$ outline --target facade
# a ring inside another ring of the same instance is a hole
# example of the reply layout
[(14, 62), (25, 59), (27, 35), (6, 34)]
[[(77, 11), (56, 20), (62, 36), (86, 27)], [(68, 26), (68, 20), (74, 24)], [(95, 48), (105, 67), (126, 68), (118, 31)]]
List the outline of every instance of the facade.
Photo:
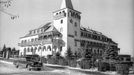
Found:
[(72, 4), (71, 0), (63, 0), (62, 5), (61, 3), (61, 8), (58, 10), (53, 12), (53, 21), (46, 24), (36, 29), (30, 30), (28, 34), (25, 36), (20, 38), (19, 47), (20, 45), (20, 55), (33, 54), (37, 54), (41, 56), (53, 55), (53, 54), (57, 52), (61, 52), (61, 55), (65, 55), (67, 49), (70, 48), (71, 48), (72, 52), (74, 52), (80, 50), (90, 50), (93, 54), (97, 55), (97, 57), (101, 56), (104, 51), (105, 46), (110, 45), (114, 50), (118, 52), (119, 48), (118, 49), (118, 44), (114, 42), (111, 38), (108, 38), (108, 37), (104, 35), (100, 32), (87, 28), (83, 27), (80, 25), (81, 19), (81, 12), (78, 11), (74, 9)]

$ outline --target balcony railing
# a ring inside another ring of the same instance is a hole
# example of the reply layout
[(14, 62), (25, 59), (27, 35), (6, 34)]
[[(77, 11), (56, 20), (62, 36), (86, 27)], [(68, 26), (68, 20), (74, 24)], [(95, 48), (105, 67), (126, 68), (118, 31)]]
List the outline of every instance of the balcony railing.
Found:
[(24, 47), (27, 46), (34, 46), (39, 45), (48, 44), (52, 43), (52, 39), (48, 39), (46, 40), (41, 40), (30, 42), (22, 43), (18, 43), (18, 46)]

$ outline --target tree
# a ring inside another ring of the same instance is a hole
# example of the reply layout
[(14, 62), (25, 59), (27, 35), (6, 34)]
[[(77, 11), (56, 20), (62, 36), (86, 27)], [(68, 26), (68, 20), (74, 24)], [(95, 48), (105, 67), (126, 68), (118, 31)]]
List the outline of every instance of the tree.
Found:
[(73, 55), (73, 54), (70, 47), (69, 47), (66, 53), (66, 58), (68, 59), (72, 59)]
[(16, 50), (14, 47), (11, 51), (12, 56), (14, 57)]
[(6, 55), (6, 46), (5, 43), (2, 49), (2, 55), (5, 59)]
[(4, 44), (2, 51), (6, 50), (6, 45)]
[(74, 56), (77, 60), (78, 59), (82, 57), (82, 52), (80, 51), (75, 51)]

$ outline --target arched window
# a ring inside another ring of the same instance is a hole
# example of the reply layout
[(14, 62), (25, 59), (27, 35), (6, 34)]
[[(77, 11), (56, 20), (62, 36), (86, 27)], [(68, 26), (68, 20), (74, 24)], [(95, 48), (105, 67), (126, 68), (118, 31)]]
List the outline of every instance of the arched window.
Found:
[(33, 47), (31, 47), (31, 52), (33, 52)]
[(49, 46), (48, 45), (47, 50), (50, 50), (51, 52), (51, 46)]
[(46, 50), (46, 46), (44, 46), (43, 49), (44, 52)]
[(26, 48), (24, 48), (24, 55), (26, 55)]
[(37, 47), (34, 48), (34, 49), (36, 53)]
[(30, 50), (31, 49), (27, 48), (27, 52), (30, 52)]
[(42, 50), (41, 49), (41, 46), (39, 46), (38, 51)]

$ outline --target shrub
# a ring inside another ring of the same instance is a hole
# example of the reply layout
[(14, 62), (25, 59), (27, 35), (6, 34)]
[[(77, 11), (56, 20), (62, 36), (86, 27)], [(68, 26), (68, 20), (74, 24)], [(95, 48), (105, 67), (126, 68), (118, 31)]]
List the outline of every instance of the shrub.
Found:
[(47, 63), (47, 59), (45, 57), (41, 57), (41, 61), (44, 63)]
[(81, 58), (82, 59), (78, 61), (78, 63), (80, 67), (80, 68), (85, 69), (90, 69), (91, 67), (91, 60), (87, 59)]
[(68, 65), (68, 66), (72, 67), (76, 67), (77, 66), (77, 62), (74, 58), (74, 60), (69, 60), (67, 61)]

